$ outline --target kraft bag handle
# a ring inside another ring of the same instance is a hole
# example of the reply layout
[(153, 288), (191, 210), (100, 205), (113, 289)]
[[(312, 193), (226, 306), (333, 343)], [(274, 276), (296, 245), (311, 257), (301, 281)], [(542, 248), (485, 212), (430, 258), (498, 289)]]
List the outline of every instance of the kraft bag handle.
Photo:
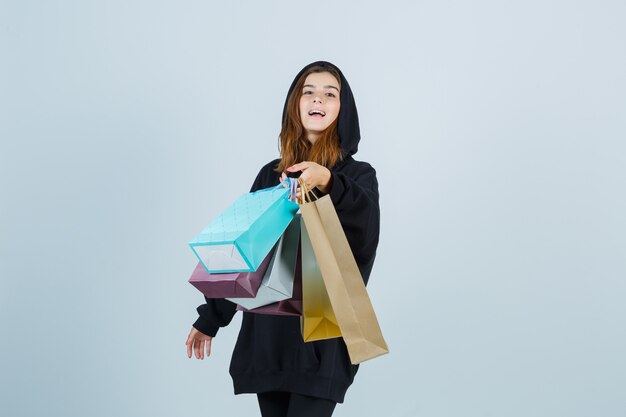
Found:
[[(319, 199), (319, 195), (318, 197), (313, 190), (309, 188), (301, 178), (298, 178), (298, 182), (300, 186), (301, 191), (301, 195), (300, 200), (298, 203), (299, 204), (311, 203), (312, 202)], [(313, 198), (312, 200), (310, 194), (311, 194), (315, 197), (314, 201)]]

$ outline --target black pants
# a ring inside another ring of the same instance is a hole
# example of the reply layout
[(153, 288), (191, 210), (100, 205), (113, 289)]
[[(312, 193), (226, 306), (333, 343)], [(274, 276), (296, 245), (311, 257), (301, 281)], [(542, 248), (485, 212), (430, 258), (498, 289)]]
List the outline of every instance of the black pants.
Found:
[(330, 417), (332, 414), (336, 405), (335, 401), (287, 392), (274, 391), (272, 392), (258, 393), (257, 395), (262, 417)]

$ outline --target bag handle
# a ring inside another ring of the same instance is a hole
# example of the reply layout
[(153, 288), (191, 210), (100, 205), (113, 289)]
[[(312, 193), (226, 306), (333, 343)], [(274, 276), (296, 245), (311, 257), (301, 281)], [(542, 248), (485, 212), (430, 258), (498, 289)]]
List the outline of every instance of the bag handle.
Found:
[[(298, 204), (303, 205), (301, 204), (310, 203), (318, 199), (319, 199), (319, 195), (318, 197), (313, 190), (309, 188), (301, 178), (298, 178), (298, 182), (300, 186), (301, 191), (301, 195)], [(313, 200), (309, 194), (311, 194), (316, 198)]]
[(289, 193), (289, 200), (295, 203), (299, 203), (296, 196), (297, 192), (298, 182), (296, 178), (289, 178), (289, 177), (284, 180), (288, 181)]

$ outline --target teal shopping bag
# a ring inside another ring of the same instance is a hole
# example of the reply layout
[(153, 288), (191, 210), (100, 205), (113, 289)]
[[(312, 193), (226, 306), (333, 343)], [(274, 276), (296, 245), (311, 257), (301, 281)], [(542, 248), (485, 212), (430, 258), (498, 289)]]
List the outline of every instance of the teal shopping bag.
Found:
[(290, 192), (294, 187), (286, 187), (282, 184), (289, 184), (289, 179), (277, 186), (260, 190), (243, 195), (223, 212), (191, 241), (189, 245), (208, 273), (246, 272), (255, 271), (279, 239), (297, 212), (299, 207), (296, 203), (290, 200)]

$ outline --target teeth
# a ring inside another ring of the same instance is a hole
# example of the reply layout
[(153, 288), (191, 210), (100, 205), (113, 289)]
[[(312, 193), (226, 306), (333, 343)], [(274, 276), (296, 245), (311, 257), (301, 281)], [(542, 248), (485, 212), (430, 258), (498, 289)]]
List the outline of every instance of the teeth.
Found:
[(325, 113), (321, 111), (317, 110), (312, 110), (307, 114), (311, 115), (315, 114), (319, 114), (323, 116), (325, 116)]

